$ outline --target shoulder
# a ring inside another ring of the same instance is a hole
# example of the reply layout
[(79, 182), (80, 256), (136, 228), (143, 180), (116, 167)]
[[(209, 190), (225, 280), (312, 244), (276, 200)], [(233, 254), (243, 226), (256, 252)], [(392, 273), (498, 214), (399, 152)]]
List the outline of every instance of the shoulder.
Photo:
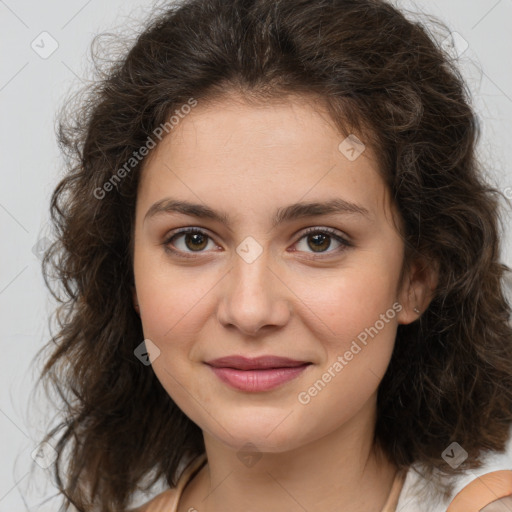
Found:
[(506, 452), (489, 451), (482, 459), (483, 464), (479, 469), (469, 470), (465, 476), (460, 478), (455, 493), (446, 512), (480, 512), (483, 508), (488, 512), (498, 507), (498, 511), (504, 501), (510, 501), (509, 497), (512, 493), (512, 462), (510, 454), (510, 440)]
[[(482, 467), (465, 471), (459, 475), (448, 477), (436, 469), (431, 478), (425, 478), (422, 465), (415, 462), (408, 470), (406, 480), (400, 494), (397, 510), (401, 512), (416, 512), (420, 510), (424, 512), (478, 512), (504, 512), (512, 509), (509, 504), (512, 493), (512, 460), (509, 448), (505, 453), (491, 451), (484, 454), (482, 458)], [(448, 494), (444, 494), (440, 490), (445, 485), (449, 486)]]
[(504, 470), (491, 471), (476, 477), (455, 496), (446, 512), (489, 512), (502, 510), (504, 505), (511, 503), (512, 497), (512, 469)]
[(501, 498), (491, 503), (480, 510), (479, 512), (503, 512), (507, 511), (512, 510), (512, 495), (505, 497)]

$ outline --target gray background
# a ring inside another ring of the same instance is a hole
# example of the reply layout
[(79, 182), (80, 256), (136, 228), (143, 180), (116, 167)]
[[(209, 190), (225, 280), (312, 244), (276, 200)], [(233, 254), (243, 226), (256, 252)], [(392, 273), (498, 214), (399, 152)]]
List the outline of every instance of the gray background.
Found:
[[(46, 1), (0, 0), (0, 130), (1, 152), (0, 222), (2, 239), (2, 257), (0, 269), (0, 335), (3, 357), (0, 361), (0, 512), (28, 510), (57, 510), (51, 502), (38, 506), (47, 497), (56, 492), (47, 478), (49, 471), (35, 464), (31, 456), (54, 413), (42, 396), (30, 402), (29, 397), (38, 368), (32, 361), (36, 352), (48, 339), (48, 318), (53, 306), (41, 276), (40, 260), (34, 247), (46, 235), (49, 198), (63, 167), (56, 143), (54, 124), (57, 110), (70, 92), (87, 81), (90, 66), (89, 47), (94, 35), (103, 32), (122, 32), (128, 38), (136, 36), (137, 26), (150, 12), (152, 4), (143, 0), (60, 0)], [(510, 53), (512, 46), (512, 0), (423, 0), (415, 2), (395, 1), (399, 6), (436, 15), (467, 42), (468, 48), (460, 56), (460, 64), (474, 98), (474, 105), (482, 121), (482, 137), (479, 152), (487, 164), (489, 179), (512, 198), (512, 145), (509, 139), (512, 129), (512, 69)], [(506, 217), (502, 260), (512, 267), (512, 251), (510, 217)], [(453, 51), (461, 51), (466, 47), (458, 44)], [(50, 56), (51, 44), (59, 46)]]

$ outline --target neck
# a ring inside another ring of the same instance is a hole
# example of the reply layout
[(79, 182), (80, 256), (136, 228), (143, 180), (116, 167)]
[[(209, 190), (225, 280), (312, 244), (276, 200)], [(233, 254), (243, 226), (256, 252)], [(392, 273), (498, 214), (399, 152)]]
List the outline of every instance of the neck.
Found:
[(256, 453), (254, 460), (246, 459), (242, 463), (239, 451), (204, 433), (206, 451), (208, 462), (185, 489), (180, 502), (179, 512), (193, 510), (208, 512), (279, 510), (283, 512), (317, 512), (329, 510), (380, 512), (386, 502), (397, 469), (388, 459), (383, 452), (373, 445), (375, 418), (375, 402), (370, 402), (351, 421), (321, 438), (284, 452), (268, 452)]

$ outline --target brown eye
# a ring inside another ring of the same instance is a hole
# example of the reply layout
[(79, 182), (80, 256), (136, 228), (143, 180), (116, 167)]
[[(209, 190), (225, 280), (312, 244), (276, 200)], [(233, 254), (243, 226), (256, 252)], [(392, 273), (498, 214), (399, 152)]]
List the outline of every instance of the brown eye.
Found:
[[(304, 233), (297, 244), (304, 239), (305, 243), (299, 250), (307, 252), (322, 253), (332, 254), (337, 253), (352, 245), (342, 237), (335, 231), (329, 228), (312, 228), (305, 233)], [(330, 251), (327, 250), (332, 247), (333, 238), (338, 247)]]
[(187, 228), (189, 229), (184, 229), (173, 234), (165, 240), (163, 245), (171, 252), (176, 253), (204, 252), (203, 250), (207, 247), (208, 243), (212, 239), (206, 233), (196, 228)]
[(317, 233), (319, 234), (307, 235), (307, 239), (312, 243), (308, 243), (308, 247), (312, 248), (316, 252), (322, 252), (330, 247), (331, 243), (331, 237), (322, 233)]
[(184, 233), (184, 242), (187, 248), (194, 250), (202, 250), (207, 244), (207, 236), (201, 233)]

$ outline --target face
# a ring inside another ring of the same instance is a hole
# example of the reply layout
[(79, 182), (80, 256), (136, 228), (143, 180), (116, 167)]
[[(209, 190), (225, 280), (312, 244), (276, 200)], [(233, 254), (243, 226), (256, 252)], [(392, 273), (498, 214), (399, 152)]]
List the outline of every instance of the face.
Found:
[[(135, 294), (153, 369), (164, 388), (183, 412), (207, 434), (237, 450), (249, 440), (262, 451), (275, 452), (293, 449), (331, 433), (356, 420), (363, 410), (375, 409), (377, 389), (391, 358), (398, 324), (417, 319), (412, 307), (422, 307), (423, 284), (412, 276), (398, 287), (404, 252), (403, 240), (395, 228), (389, 192), (378, 172), (377, 159), (369, 147), (358, 146), (340, 134), (317, 105), (300, 98), (256, 107), (231, 98), (215, 103), (196, 106), (150, 154), (140, 180), (136, 209), (134, 249)], [(234, 354), (248, 358), (270, 355), (310, 364), (279, 370), (214, 370), (207, 362)]]

